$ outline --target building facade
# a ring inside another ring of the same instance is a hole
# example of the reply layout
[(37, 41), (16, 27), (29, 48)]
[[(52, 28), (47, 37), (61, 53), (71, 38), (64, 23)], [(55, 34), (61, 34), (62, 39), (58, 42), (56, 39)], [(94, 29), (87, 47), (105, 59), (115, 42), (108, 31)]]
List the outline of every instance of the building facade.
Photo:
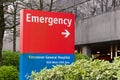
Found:
[(101, 56), (101, 58), (105, 56), (109, 56), (109, 59), (113, 59), (113, 57), (118, 56), (120, 56), (120, 17), (119, 13), (120, 15), (120, 10), (115, 10), (117, 11), (113, 11), (109, 12), (86, 19), (82, 20), (79, 20), (76, 25), (77, 25), (75, 31), (76, 29), (75, 33), (76, 31), (75, 35), (75, 39), (76, 49), (80, 52), (88, 55), (91, 56), (91, 54), (97, 54)]
[[(76, 50), (78, 50), (78, 52), (82, 53), (91, 57), (93, 54), (95, 58), (101, 59), (110, 60), (114, 59), (114, 57), (120, 56), (120, 14), (120, 5), (117, 1), (119, 0), (117, 0), (114, 2), (115, 0), (110, 0), (108, 4), (108, 2), (105, 3), (108, 5), (104, 5), (102, 8), (98, 6), (99, 4), (100, 3), (96, 3), (97, 7), (92, 8), (95, 10), (94, 13), (90, 14), (84, 15), (86, 16), (76, 21), (75, 41)], [(106, 1), (108, 0), (103, 0)]]

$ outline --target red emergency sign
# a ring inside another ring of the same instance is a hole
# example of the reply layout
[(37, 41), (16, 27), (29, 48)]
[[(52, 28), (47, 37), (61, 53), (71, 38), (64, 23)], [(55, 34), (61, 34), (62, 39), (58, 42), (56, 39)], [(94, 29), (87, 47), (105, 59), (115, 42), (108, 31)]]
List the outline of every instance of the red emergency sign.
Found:
[(64, 53), (73, 54), (74, 52), (74, 14), (65, 13), (57, 12), (37, 11), (39, 10), (22, 10), (21, 13), (21, 27), (20, 25), (21, 29), (20, 36), (21, 40), (20, 48), (21, 53), (53, 53), (53, 54), (57, 53), (64, 54)]

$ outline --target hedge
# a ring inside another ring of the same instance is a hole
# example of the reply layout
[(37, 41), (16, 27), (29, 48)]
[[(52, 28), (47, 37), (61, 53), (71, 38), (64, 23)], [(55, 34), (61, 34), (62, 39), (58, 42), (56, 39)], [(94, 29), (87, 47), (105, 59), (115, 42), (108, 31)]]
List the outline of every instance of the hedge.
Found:
[(75, 55), (75, 61), (83, 59), (88, 59), (89, 61), (90, 58), (88, 56), (81, 53), (76, 52)]
[(19, 52), (5, 51), (3, 51), (2, 54), (2, 65), (5, 66), (3, 65), (8, 66), (15, 66), (18, 70), (19, 68)]
[(109, 61), (98, 60), (94, 60), (94, 62), (91, 58), (90, 60), (85, 59), (79, 60), (74, 63), (70, 65), (66, 65), (64, 66), (60, 65), (53, 67), (55, 68), (49, 69), (44, 68), (46, 69), (44, 69), (40, 72), (35, 72), (33, 71), (31, 76), (27, 76), (31, 79), (29, 80), (120, 80), (120, 58), (116, 58), (113, 62), (114, 63), (107, 62)]
[(18, 69), (17, 71), (16, 67), (12, 66), (1, 66), (0, 69), (0, 80), (18, 80), (18, 75), (19, 77), (18, 73)]

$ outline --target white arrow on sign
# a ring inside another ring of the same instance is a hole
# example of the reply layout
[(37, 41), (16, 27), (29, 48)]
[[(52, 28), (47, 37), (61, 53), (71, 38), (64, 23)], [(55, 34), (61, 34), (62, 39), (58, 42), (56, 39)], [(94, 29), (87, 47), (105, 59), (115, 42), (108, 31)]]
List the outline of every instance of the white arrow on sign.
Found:
[(64, 34), (66, 39), (70, 34), (70, 32), (66, 29), (64, 30), (66, 31), (61, 33), (63, 36)]

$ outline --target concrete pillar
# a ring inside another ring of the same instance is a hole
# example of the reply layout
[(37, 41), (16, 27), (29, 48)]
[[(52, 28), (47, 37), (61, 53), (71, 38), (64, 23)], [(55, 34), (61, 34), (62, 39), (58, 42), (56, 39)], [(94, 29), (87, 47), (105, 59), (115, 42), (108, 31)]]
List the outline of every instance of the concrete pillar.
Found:
[(114, 46), (110, 45), (110, 49), (111, 59), (113, 59), (113, 47)]
[(118, 50), (118, 46), (116, 44), (115, 47), (115, 57), (119, 56), (117, 54)]
[(80, 53), (82, 53), (82, 48), (80, 46), (79, 51), (80, 49)]
[(82, 52), (83, 54), (88, 56), (91, 57), (92, 55), (91, 54), (91, 50), (89, 46), (83, 46), (82, 48)]

